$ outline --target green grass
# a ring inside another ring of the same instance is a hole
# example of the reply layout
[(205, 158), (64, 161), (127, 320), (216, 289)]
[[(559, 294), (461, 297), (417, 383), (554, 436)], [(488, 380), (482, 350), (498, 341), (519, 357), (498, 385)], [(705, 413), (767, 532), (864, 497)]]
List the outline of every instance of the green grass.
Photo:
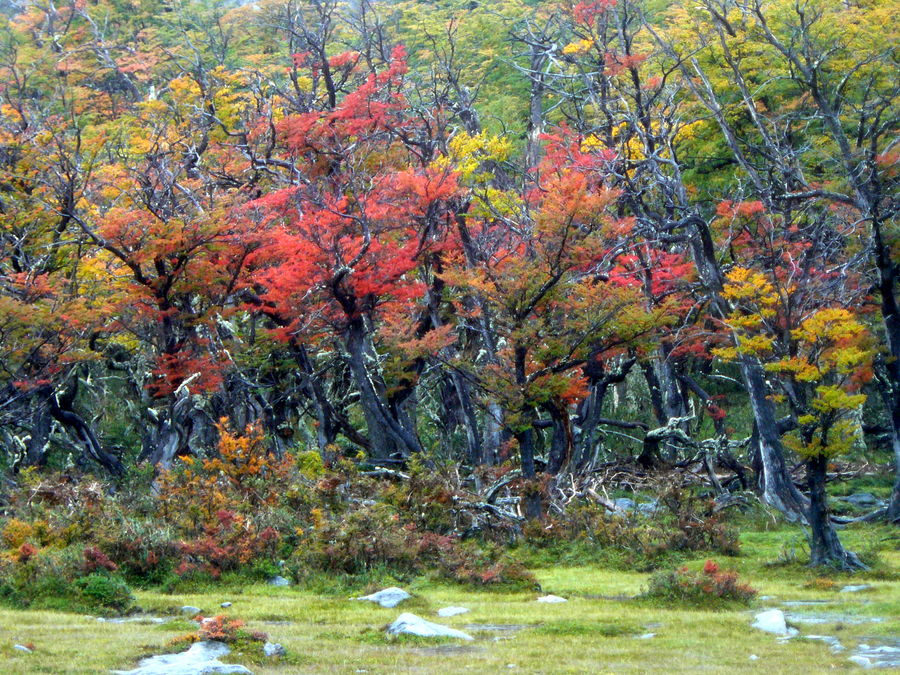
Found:
[[(548, 566), (535, 571), (544, 592), (566, 596), (568, 604), (536, 604), (537, 592), (495, 593), (419, 580), (405, 586), (417, 597), (394, 610), (348, 600), (346, 595), (307, 589), (284, 589), (261, 585), (208, 587), (197, 593), (136, 592), (138, 604), (149, 614), (171, 616), (173, 620), (165, 625), (101, 623), (90, 617), (53, 611), (0, 610), (0, 673), (102, 673), (111, 668), (132, 668), (139, 657), (166, 651), (166, 641), (189, 630), (189, 624), (176, 611), (183, 605), (196, 605), (211, 614), (222, 612), (245, 621), (248, 629), (264, 631), (287, 648), (289, 657), (279, 662), (247, 654), (232, 655), (259, 675), (297, 673), (455, 673), (532, 673), (757, 672), (763, 667), (769, 673), (840, 671), (856, 672), (845, 653), (833, 655), (823, 643), (799, 640), (780, 644), (774, 636), (750, 628), (753, 612), (745, 609), (703, 610), (661, 606), (630, 599), (644, 589), (648, 574), (586, 566)], [(894, 529), (861, 525), (843, 530), (842, 537), (850, 548), (879, 550), (879, 564), (873, 572), (853, 577), (853, 583), (871, 583), (872, 591), (854, 594), (838, 592), (848, 578), (835, 575), (835, 587), (807, 586), (819, 576), (799, 562), (777, 562), (799, 531), (774, 526), (769, 530), (748, 531), (742, 537), (742, 555), (731, 558), (716, 557), (723, 566), (735, 568), (770, 601), (756, 601), (756, 608), (791, 600), (825, 600), (829, 603), (810, 609), (861, 617), (882, 617), (884, 622), (830, 624), (801, 627), (804, 633), (835, 635), (850, 649), (860, 641), (900, 634), (900, 558)], [(477, 639), (471, 643), (387, 637), (382, 629), (403, 610), (465, 630), (468, 624), (513, 624), (525, 627), (507, 631), (471, 630)], [(471, 613), (438, 620), (435, 610), (450, 604), (470, 607)], [(17, 643), (33, 642), (37, 650), (29, 655), (11, 649)], [(696, 557), (688, 566), (702, 566), (705, 557)], [(232, 601), (229, 610), (219, 610), (219, 602)], [(657, 635), (650, 639), (636, 639), (646, 631)]]

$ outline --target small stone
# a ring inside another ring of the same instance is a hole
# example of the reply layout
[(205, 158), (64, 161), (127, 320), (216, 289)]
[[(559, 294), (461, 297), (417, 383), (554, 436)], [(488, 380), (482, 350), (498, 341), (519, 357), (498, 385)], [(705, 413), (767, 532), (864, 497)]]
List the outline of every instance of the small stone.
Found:
[(567, 602), (567, 599), (552, 594), (537, 598), (537, 602), (542, 603), (552, 604), (561, 603)]
[(369, 595), (350, 599), (374, 602), (385, 608), (393, 608), (412, 596), (404, 590), (397, 587), (391, 587)]
[(187, 605), (180, 607), (181, 613), (186, 614), (193, 616), (200, 614), (203, 611), (198, 607)]
[(461, 614), (467, 613), (470, 611), (468, 608), (455, 606), (448, 606), (450, 607), (445, 607), (438, 610), (437, 615), (444, 618), (455, 616)]
[(752, 654), (749, 656), (749, 660), (753, 660), (754, 661), (759, 659), (759, 658), (756, 654)]
[(266, 657), (285, 656), (286, 654), (286, 650), (281, 644), (277, 643), (266, 642), (263, 647), (263, 651)]
[(290, 586), (290, 581), (282, 576), (278, 575), (269, 580), (269, 584), (278, 587), (285, 587)]
[(845, 593), (852, 593), (864, 591), (871, 589), (873, 587), (869, 584), (861, 584), (857, 585), (847, 585), (841, 588), (840, 592)]
[(636, 637), (636, 639), (641, 639), (643, 640), (650, 639), (654, 638), (657, 634), (650, 632), (643, 634)]
[(787, 627), (784, 614), (781, 610), (776, 609), (770, 609), (756, 614), (752, 626), (760, 630), (783, 636), (788, 636), (797, 635), (797, 630)]
[(32, 649), (24, 645), (20, 644), (14, 644), (13, 648), (16, 650), (21, 651), (27, 653), (32, 653), (33, 651)]
[(408, 634), (423, 637), (449, 637), (472, 641), (474, 637), (462, 631), (428, 621), (410, 613), (403, 613), (388, 627), (387, 631), (391, 634)]
[(225, 601), (227, 602), (222, 602), (220, 605), (220, 607), (224, 608), (228, 608), (232, 606), (233, 603), (231, 602)]

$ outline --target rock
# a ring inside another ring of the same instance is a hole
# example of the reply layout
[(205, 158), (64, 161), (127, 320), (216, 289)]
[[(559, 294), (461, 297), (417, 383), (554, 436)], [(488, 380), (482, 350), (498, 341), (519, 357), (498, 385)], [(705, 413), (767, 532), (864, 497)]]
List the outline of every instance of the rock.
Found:
[(136, 616), (132, 617), (118, 617), (110, 618), (98, 617), (96, 621), (115, 624), (134, 623), (161, 624), (165, 623), (169, 620), (161, 617), (145, 616)]
[(843, 500), (855, 506), (862, 507), (872, 507), (881, 504), (881, 500), (870, 493), (855, 493), (843, 498)]
[(859, 644), (854, 655), (848, 658), (850, 661), (865, 668), (893, 668), (900, 667), (900, 646), (895, 646), (883, 645), (875, 647), (865, 644)]
[(797, 630), (787, 627), (784, 614), (781, 610), (775, 609), (770, 609), (756, 614), (752, 627), (781, 636), (791, 636), (797, 634)]
[(286, 654), (286, 650), (281, 644), (277, 643), (266, 642), (263, 647), (263, 651), (266, 657), (285, 656)]
[(27, 653), (32, 653), (33, 651), (32, 649), (24, 645), (20, 644), (14, 644), (13, 649)]
[(186, 651), (175, 654), (158, 655), (143, 659), (138, 663), (138, 668), (128, 671), (112, 671), (118, 675), (203, 675), (226, 674), (252, 675), (252, 672), (242, 665), (223, 663), (218, 659), (230, 653), (230, 649), (226, 644), (216, 641), (202, 641), (194, 644)]
[(792, 623), (803, 624), (817, 625), (833, 623), (840, 623), (848, 625), (859, 625), (869, 623), (880, 623), (885, 621), (885, 617), (865, 616), (846, 614), (835, 612), (818, 612), (816, 613), (790, 613), (786, 616)]
[(561, 603), (567, 602), (567, 599), (552, 594), (537, 598), (537, 602), (542, 603), (552, 604)]
[(470, 610), (464, 607), (451, 606), (445, 607), (438, 610), (437, 615), (445, 618), (455, 616), (461, 614), (468, 613)]
[(613, 502), (617, 510), (628, 511), (633, 511), (636, 507), (636, 502), (629, 498), (616, 498)]
[(478, 631), (512, 632), (515, 632), (530, 627), (526, 624), (468, 624), (464, 626), (467, 630)]
[(819, 635), (805, 635), (802, 639), (809, 640), (815, 640), (825, 642), (831, 649), (832, 653), (837, 653), (845, 650), (845, 648), (839, 640), (835, 636)]
[(462, 631), (428, 621), (410, 613), (403, 613), (388, 627), (387, 632), (394, 635), (403, 634), (408, 634), (423, 637), (447, 637), (468, 640), (474, 640), (472, 636)]
[(751, 654), (749, 657), (749, 660), (754, 660), (752, 661), (758, 660), (759, 657), (755, 654)]
[(637, 638), (635, 639), (647, 640), (645, 639), (650, 639), (654, 638), (657, 634), (650, 632), (649, 632), (635, 637)]
[(291, 582), (287, 579), (282, 576), (278, 575), (269, 580), (269, 584), (278, 587), (285, 587), (290, 586)]
[(409, 593), (404, 590), (397, 587), (391, 587), (369, 595), (356, 598), (351, 598), (357, 600), (364, 600), (376, 603), (385, 608), (394, 608), (403, 601), (412, 597)]
[(196, 616), (203, 611), (198, 607), (186, 605), (180, 608), (180, 612), (184, 614), (188, 614), (192, 616)]
[(220, 607), (224, 608), (228, 608), (232, 606), (233, 603), (231, 602), (222, 602), (220, 605)]
[(871, 589), (873, 587), (869, 584), (862, 584), (858, 585), (847, 585), (841, 588), (840, 592), (844, 593), (848, 593), (859, 592)]

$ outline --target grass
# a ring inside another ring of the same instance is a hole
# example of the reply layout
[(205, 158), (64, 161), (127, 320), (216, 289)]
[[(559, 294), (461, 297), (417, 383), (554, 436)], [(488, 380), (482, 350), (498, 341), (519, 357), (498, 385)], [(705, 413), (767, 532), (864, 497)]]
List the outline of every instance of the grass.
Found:
[[(417, 597), (396, 609), (384, 609), (366, 602), (349, 602), (346, 595), (257, 585), (229, 586), (192, 593), (136, 592), (139, 605), (149, 614), (173, 617), (166, 625), (102, 623), (91, 617), (54, 611), (0, 610), (0, 673), (98, 673), (133, 666), (140, 657), (165, 651), (166, 642), (190, 628), (177, 609), (188, 604), (244, 620), (250, 630), (263, 630), (288, 649), (288, 658), (279, 661), (243, 654), (232, 655), (259, 675), (297, 673), (476, 673), (693, 672), (733, 673), (758, 671), (761, 666), (771, 673), (820, 672), (829, 668), (853, 672), (846, 653), (833, 655), (823, 643), (801, 640), (779, 643), (774, 636), (751, 629), (752, 611), (733, 609), (717, 611), (666, 607), (629, 599), (643, 590), (649, 575), (585, 565), (548, 567), (534, 570), (545, 592), (570, 598), (566, 604), (536, 604), (537, 592), (493, 593), (421, 580), (405, 586)], [(741, 557), (717, 558), (724, 567), (734, 567), (769, 600), (756, 601), (759, 608), (791, 600), (825, 600), (829, 603), (812, 609), (850, 615), (883, 617), (880, 623), (839, 623), (806, 627), (802, 632), (835, 635), (850, 649), (860, 641), (900, 634), (900, 553), (896, 549), (896, 531), (882, 527), (858, 526), (845, 530), (842, 537), (852, 549), (881, 549), (878, 569), (853, 578), (853, 583), (870, 583), (874, 588), (859, 594), (839, 593), (847, 578), (835, 575), (833, 588), (816, 579), (817, 575), (785, 554), (798, 531), (773, 526), (772, 530), (745, 531)], [(510, 624), (524, 627), (518, 630), (472, 630), (474, 643), (388, 638), (382, 629), (403, 610), (465, 630), (469, 624)], [(450, 604), (470, 607), (471, 613), (438, 620), (435, 610)], [(30, 642), (37, 647), (32, 655), (13, 650), (13, 644)], [(647, 631), (657, 634), (651, 639), (636, 639)], [(226, 600), (234, 605), (225, 611), (218, 606)], [(705, 558), (697, 558), (687, 564), (701, 566)]]

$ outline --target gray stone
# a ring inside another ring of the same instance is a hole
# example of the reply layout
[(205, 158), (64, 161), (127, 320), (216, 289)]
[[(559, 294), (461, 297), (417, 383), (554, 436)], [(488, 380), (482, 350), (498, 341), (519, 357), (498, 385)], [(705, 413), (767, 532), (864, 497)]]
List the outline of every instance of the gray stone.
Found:
[(397, 587), (390, 587), (369, 595), (351, 599), (368, 601), (376, 603), (385, 608), (393, 608), (412, 596), (404, 590)]
[(537, 598), (537, 602), (542, 603), (551, 604), (562, 603), (567, 602), (567, 599), (551, 594)]
[(429, 621), (410, 613), (403, 613), (387, 628), (388, 633), (396, 635), (401, 634), (406, 634), (424, 637), (446, 637), (467, 640), (474, 640), (472, 636), (462, 631)]
[(635, 637), (637, 638), (635, 639), (647, 640), (645, 639), (650, 639), (654, 638), (657, 634), (650, 632), (649, 632)]
[(229, 602), (225, 601), (227, 602), (222, 602), (220, 605), (220, 607), (224, 608), (228, 608), (232, 606), (233, 602)]
[(881, 617), (863, 616), (844, 614), (837, 612), (823, 612), (819, 613), (792, 613), (788, 614), (788, 619), (794, 623), (802, 624), (817, 625), (835, 623), (840, 623), (850, 625), (859, 625), (869, 623), (881, 623), (885, 619)]
[(96, 621), (115, 624), (134, 623), (157, 624), (161, 624), (165, 623), (169, 620), (161, 617), (145, 616), (136, 616), (132, 617), (118, 617), (110, 618), (98, 617)]
[(266, 657), (285, 656), (286, 654), (286, 650), (281, 644), (277, 643), (266, 642), (263, 647), (263, 651)]
[(186, 614), (193, 616), (199, 614), (203, 611), (198, 607), (186, 605), (180, 608), (181, 613)]
[(636, 506), (636, 502), (629, 498), (616, 498), (613, 502), (617, 510), (629, 511), (634, 510)]
[(488, 624), (481, 623), (477, 624), (468, 624), (464, 626), (467, 630), (478, 631), (511, 632), (515, 632), (530, 627), (526, 624)]
[(797, 630), (787, 627), (784, 613), (778, 609), (769, 609), (756, 614), (752, 626), (760, 630), (782, 636), (788, 636), (797, 635)]
[(467, 613), (470, 611), (468, 608), (455, 606), (448, 606), (450, 607), (445, 607), (438, 610), (437, 615), (444, 618), (455, 616), (461, 614)]
[(847, 585), (841, 588), (840, 592), (845, 593), (849, 593), (865, 591), (870, 589), (873, 587), (869, 584), (861, 584), (857, 585)]
[(864, 668), (893, 668), (900, 667), (900, 646), (891, 646), (887, 645), (873, 646), (866, 644), (859, 644), (853, 656), (849, 657), (850, 661)]
[(285, 587), (290, 586), (290, 581), (282, 576), (278, 575), (269, 580), (269, 584), (278, 587)]
[(843, 500), (858, 507), (871, 507), (876, 506), (882, 503), (879, 499), (870, 493), (863, 492), (861, 493), (857, 493), (844, 497)]
[(117, 675), (212, 675), (223, 674), (252, 675), (251, 671), (239, 664), (226, 664), (218, 660), (230, 652), (230, 648), (222, 642), (214, 641), (202, 641), (194, 644), (186, 651), (175, 654), (158, 655), (143, 659), (138, 663), (138, 668), (128, 671), (111, 671)]
[(33, 650), (28, 647), (24, 645), (18, 644), (14, 644), (13, 649), (27, 653), (32, 653)]

